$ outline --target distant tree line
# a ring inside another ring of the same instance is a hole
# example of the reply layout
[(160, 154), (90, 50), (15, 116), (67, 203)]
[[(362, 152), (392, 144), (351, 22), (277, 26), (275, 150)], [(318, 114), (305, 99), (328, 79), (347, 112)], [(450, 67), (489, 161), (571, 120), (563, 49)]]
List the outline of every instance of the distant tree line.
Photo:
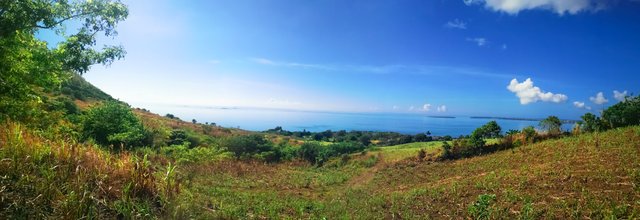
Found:
[[(556, 138), (590, 132), (598, 132), (621, 127), (640, 125), (640, 96), (634, 97), (627, 97), (622, 101), (604, 110), (600, 117), (590, 113), (586, 113), (581, 117), (582, 121), (577, 122), (571, 132), (562, 130), (563, 121), (556, 116), (550, 116), (544, 119), (539, 122), (539, 130), (532, 126), (525, 127), (521, 130), (509, 130), (502, 136), (500, 127), (495, 121), (491, 121), (484, 125), (476, 129), (469, 136), (462, 136), (452, 141), (443, 143), (440, 159), (454, 159), (474, 156), (499, 150), (507, 149), (533, 143), (539, 141), (552, 138)], [(487, 145), (486, 138), (498, 138), (498, 141)], [(419, 151), (418, 158), (424, 157), (424, 153)]]
[(432, 136), (430, 132), (428, 131), (424, 133), (419, 133), (415, 135), (403, 134), (395, 132), (362, 131), (351, 131), (341, 130), (337, 131), (327, 130), (320, 132), (311, 132), (304, 129), (301, 131), (289, 131), (285, 130), (280, 126), (275, 127), (275, 128), (264, 131), (264, 133), (276, 134), (285, 136), (289, 136), (301, 138), (309, 140), (322, 141), (337, 143), (342, 142), (359, 142), (366, 146), (373, 144), (379, 146), (385, 146), (403, 144), (417, 142), (424, 142), (435, 141), (450, 140), (454, 139), (450, 136)]

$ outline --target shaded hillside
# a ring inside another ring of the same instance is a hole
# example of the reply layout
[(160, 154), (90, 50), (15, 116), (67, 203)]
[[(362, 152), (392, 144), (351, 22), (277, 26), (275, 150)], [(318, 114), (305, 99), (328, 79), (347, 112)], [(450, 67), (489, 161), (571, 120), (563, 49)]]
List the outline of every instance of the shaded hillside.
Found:
[(111, 96), (104, 92), (85, 80), (83, 77), (77, 74), (69, 74), (72, 76), (67, 80), (62, 83), (60, 93), (69, 96), (70, 98), (77, 99), (83, 101), (103, 101), (114, 100)]

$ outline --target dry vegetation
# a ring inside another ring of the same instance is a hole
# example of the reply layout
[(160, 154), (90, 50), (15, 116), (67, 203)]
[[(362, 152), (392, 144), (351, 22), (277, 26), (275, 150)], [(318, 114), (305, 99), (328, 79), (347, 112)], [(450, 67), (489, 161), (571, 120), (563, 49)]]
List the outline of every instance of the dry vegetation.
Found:
[[(640, 154), (640, 127), (631, 127), (599, 133), (589, 134), (548, 141), (482, 156), (445, 162), (417, 161), (413, 155), (404, 160), (385, 160), (385, 155), (393, 155), (393, 151), (383, 151), (361, 155), (352, 155), (348, 161), (343, 158), (336, 159), (320, 168), (313, 167), (299, 163), (270, 164), (227, 161), (213, 164), (185, 167), (183, 171), (190, 174), (182, 196), (185, 217), (208, 218), (324, 218), (436, 218), (489, 217), (493, 219), (580, 218), (638, 218), (640, 213)], [(471, 205), (479, 201), (479, 196), (487, 202)]]

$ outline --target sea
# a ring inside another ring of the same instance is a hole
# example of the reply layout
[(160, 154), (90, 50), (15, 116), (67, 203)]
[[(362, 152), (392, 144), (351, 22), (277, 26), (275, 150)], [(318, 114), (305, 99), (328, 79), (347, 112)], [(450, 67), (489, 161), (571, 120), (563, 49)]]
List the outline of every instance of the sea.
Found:
[[(263, 131), (280, 126), (285, 130), (294, 131), (308, 131), (315, 132), (329, 130), (337, 131), (342, 130), (350, 131), (354, 130), (361, 131), (387, 131), (405, 134), (415, 134), (429, 132), (433, 135), (438, 136), (450, 135), (455, 137), (461, 135), (468, 135), (475, 129), (494, 119), (501, 127), (503, 132), (513, 129), (521, 129), (528, 126), (538, 127), (540, 121), (492, 118), (479, 118), (467, 116), (451, 116), (443, 117), (412, 113), (353, 113), (287, 110), (273, 109), (209, 107), (166, 105), (146, 105), (148, 110), (161, 115), (169, 113), (189, 122), (193, 119), (200, 123), (213, 123), (223, 127), (238, 128), (253, 131)], [(562, 126), (562, 130), (570, 130), (573, 124), (567, 123)]]

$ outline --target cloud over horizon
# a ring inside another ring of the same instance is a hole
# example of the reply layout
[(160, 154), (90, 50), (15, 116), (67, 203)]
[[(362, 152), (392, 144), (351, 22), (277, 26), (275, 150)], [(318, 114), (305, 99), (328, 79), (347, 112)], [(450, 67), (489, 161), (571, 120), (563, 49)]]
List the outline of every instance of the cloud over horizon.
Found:
[(442, 105), (437, 107), (437, 112), (446, 112), (447, 110), (447, 109), (446, 105)]
[(556, 94), (549, 92), (545, 92), (538, 87), (534, 86), (533, 82), (530, 77), (521, 83), (519, 83), (517, 79), (513, 78), (507, 88), (508, 90), (514, 93), (519, 99), (521, 104), (524, 105), (538, 101), (559, 103), (564, 102), (569, 98), (563, 94)]
[(428, 104), (424, 104), (422, 110), (426, 112), (430, 111), (432, 106), (433, 105), (426, 103)]
[(573, 105), (576, 107), (580, 109), (592, 110), (591, 109), (591, 107), (590, 106), (586, 106), (584, 102), (575, 101), (574, 100)]
[(620, 92), (616, 90), (613, 91), (614, 97), (615, 99), (619, 101), (624, 101), (627, 95), (628, 95), (628, 91), (626, 90), (622, 92)]
[(469, 6), (477, 4), (482, 5), (486, 8), (496, 11), (504, 12), (508, 14), (515, 15), (522, 11), (535, 9), (542, 10), (549, 10), (560, 15), (569, 14), (576, 14), (583, 11), (594, 10), (600, 9), (606, 6), (606, 1), (588, 0), (464, 0), (464, 3)]
[(608, 102), (608, 99), (605, 98), (603, 94), (603, 92), (598, 92), (595, 97), (591, 97), (589, 98), (592, 103), (600, 105)]

